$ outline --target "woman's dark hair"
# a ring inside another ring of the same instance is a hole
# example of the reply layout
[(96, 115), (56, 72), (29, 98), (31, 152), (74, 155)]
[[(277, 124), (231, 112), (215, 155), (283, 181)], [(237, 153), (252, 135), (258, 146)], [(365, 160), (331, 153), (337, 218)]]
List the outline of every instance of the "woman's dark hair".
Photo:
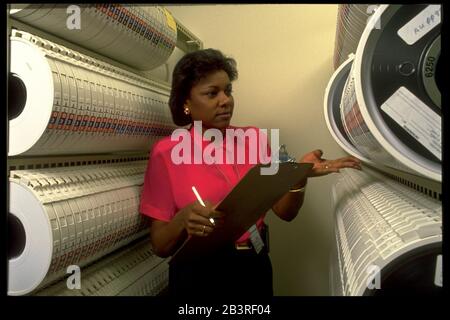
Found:
[(180, 59), (173, 70), (172, 85), (169, 103), (174, 123), (179, 126), (184, 126), (192, 122), (190, 115), (185, 115), (183, 107), (190, 94), (191, 88), (197, 84), (200, 80), (214, 72), (222, 70), (228, 74), (230, 81), (236, 80), (238, 75), (236, 67), (236, 61), (232, 58), (224, 56), (219, 50), (211, 49), (205, 49), (192, 52), (185, 55)]

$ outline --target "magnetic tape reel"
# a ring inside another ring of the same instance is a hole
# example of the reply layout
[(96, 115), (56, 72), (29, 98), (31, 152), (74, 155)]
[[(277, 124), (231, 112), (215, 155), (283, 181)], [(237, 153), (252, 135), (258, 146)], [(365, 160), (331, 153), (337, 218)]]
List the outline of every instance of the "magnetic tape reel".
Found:
[(349, 154), (358, 158), (368, 164), (375, 166), (376, 164), (371, 160), (360, 152), (350, 139), (344, 127), (340, 111), (340, 105), (343, 92), (345, 88), (346, 82), (350, 74), (352, 65), (354, 60), (354, 56), (352, 53), (344, 63), (338, 68), (332, 76), (326, 88), (324, 100), (324, 114), (328, 129), (331, 134), (340, 147)]
[[(39, 29), (50, 33), (117, 61), (140, 70), (150, 70), (164, 63), (172, 53), (176, 45), (177, 39), (177, 31), (176, 22), (172, 16), (166, 9), (155, 6), (151, 6), (145, 9), (138, 6), (115, 4), (101, 4), (91, 5), (85, 4), (72, 6), (61, 4), (29, 4), (27, 5), (14, 5), (10, 11), (11, 17)], [(79, 21), (79, 26), (75, 25), (71, 26), (71, 23)]]
[(354, 171), (345, 169), (332, 189), (333, 196), (336, 207), (336, 229), (337, 259), (339, 266), (340, 281), (338, 283), (339, 290), (336, 295), (371, 295), (412, 294), (423, 293), (438, 294), (442, 292), (442, 211), (440, 202), (389, 179), (375, 170)]
[[(156, 89), (144, 78), (94, 59), (41, 38), (22, 31), (13, 31), (12, 44), (13, 57), (11, 71), (11, 88), (15, 88), (14, 96), (17, 101), (9, 101), (8, 106), (10, 125), (9, 155), (13, 156), (26, 153), (30, 155), (80, 153), (146, 149), (155, 138), (153, 134), (170, 134), (174, 126), (170, 114), (166, 113), (157, 126), (159, 130), (152, 130), (155, 125), (152, 121), (167, 107), (168, 91)], [(156, 107), (151, 106), (149, 96), (162, 103)]]
[(440, 33), (441, 9), (440, 5), (383, 5), (377, 9), (362, 35), (355, 56), (353, 77), (358, 110), (365, 125), (370, 131), (370, 135), (396, 160), (411, 171), (436, 181), (441, 181), (441, 120), (440, 83), (436, 76), (439, 65), (440, 47)]
[(98, 165), (93, 166), (11, 171), (10, 188), (10, 210), (9, 221), (11, 230), (8, 257), (10, 270), (8, 293), (12, 295), (20, 295), (29, 293), (39, 287), (43, 287), (61, 278), (66, 267), (73, 264), (86, 265), (122, 246), (147, 232), (146, 220), (138, 213), (139, 201), (146, 161), (102, 166)]

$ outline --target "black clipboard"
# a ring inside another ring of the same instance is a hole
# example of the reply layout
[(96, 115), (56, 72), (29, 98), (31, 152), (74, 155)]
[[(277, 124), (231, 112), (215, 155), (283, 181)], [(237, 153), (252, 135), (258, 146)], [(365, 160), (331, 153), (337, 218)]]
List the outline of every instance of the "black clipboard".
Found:
[(223, 225), (212, 233), (207, 237), (192, 237), (186, 240), (171, 258), (170, 263), (188, 260), (208, 253), (228, 243), (233, 243), (238, 239), (265, 213), (294, 185), (307, 176), (313, 167), (312, 163), (299, 163), (288, 162), (279, 164), (278, 172), (273, 175), (261, 175), (261, 168), (268, 167), (268, 165), (255, 165), (241, 180), (217, 207), (216, 210), (226, 213)]

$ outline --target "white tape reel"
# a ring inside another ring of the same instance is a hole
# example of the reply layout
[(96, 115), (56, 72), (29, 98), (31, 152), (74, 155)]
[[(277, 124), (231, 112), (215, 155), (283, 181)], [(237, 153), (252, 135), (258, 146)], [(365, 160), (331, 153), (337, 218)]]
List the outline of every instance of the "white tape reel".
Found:
[[(10, 120), (9, 155), (39, 155), (81, 153), (102, 153), (118, 151), (149, 150), (155, 138), (168, 135), (175, 127), (168, 109), (168, 92), (158, 91), (144, 78), (138, 76), (24, 32), (15, 32), (11, 42), (12, 61), (11, 72), (14, 76), (12, 83), (17, 89), (15, 94), (18, 98), (16, 103), (9, 106), (16, 118)], [(162, 109), (167, 109), (162, 118)], [(153, 97), (153, 106), (149, 97)]]
[[(79, 10), (79, 17), (74, 11), (68, 10), (70, 5), (56, 4), (33, 5), (22, 6), (18, 7), (14, 5), (10, 12), (11, 16), (23, 22), (89, 49), (93, 51), (141, 70), (150, 70), (164, 63), (172, 53), (175, 47), (177, 39), (177, 29), (175, 20), (167, 10), (156, 6), (150, 6), (146, 8), (135, 6), (118, 4), (76, 5)], [(80, 28), (69, 28), (68, 25), (75, 20), (80, 22)]]
[(83, 266), (125, 245), (148, 231), (144, 220), (138, 209), (141, 189), (147, 161), (139, 161), (119, 164), (33, 170), (12, 171), (10, 182), (10, 235), (9, 266), (8, 295), (24, 295), (61, 278), (69, 265)]

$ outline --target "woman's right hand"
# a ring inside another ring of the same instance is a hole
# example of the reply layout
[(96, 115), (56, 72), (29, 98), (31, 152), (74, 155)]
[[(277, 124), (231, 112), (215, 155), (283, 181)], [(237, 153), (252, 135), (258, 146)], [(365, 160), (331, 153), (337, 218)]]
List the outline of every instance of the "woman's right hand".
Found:
[[(195, 202), (188, 205), (182, 209), (183, 222), (185, 230), (186, 230), (189, 236), (196, 236), (205, 237), (212, 233), (215, 229), (223, 224), (223, 213), (215, 210), (215, 206), (211, 203), (204, 200), (205, 206), (204, 208), (199, 202)], [(210, 221), (210, 217), (214, 219), (214, 224)]]

